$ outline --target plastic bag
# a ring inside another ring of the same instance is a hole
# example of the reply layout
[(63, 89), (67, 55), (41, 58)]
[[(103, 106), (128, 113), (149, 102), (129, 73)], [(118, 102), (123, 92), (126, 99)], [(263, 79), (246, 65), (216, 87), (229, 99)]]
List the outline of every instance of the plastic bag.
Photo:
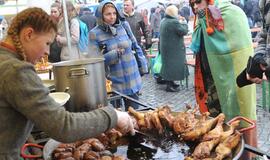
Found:
[(162, 66), (161, 54), (159, 52), (155, 59), (155, 62), (153, 66), (153, 73), (155, 74), (159, 74)]

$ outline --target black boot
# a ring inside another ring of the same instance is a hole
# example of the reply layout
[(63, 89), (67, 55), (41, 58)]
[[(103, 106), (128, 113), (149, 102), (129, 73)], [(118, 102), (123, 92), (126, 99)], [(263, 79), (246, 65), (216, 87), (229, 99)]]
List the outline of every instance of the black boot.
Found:
[(176, 83), (173, 81), (172, 80), (172, 84), (174, 88), (178, 88), (180, 85)]
[(166, 80), (162, 79), (162, 77), (158, 75), (155, 75), (154, 79), (155, 78), (156, 79), (156, 83), (159, 84), (166, 84)]
[(179, 87), (174, 87), (173, 83), (174, 85), (173, 81), (167, 81), (167, 86), (166, 91), (169, 92), (176, 92), (180, 91)]

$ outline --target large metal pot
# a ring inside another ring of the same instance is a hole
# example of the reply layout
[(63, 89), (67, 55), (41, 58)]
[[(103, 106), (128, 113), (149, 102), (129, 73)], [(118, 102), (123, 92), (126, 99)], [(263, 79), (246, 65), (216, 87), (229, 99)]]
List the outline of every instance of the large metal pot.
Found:
[(56, 91), (64, 92), (65, 91), (69, 93), (71, 97), (69, 101), (65, 106), (68, 111), (76, 112), (80, 112), (87, 111), (95, 109), (99, 105), (108, 105), (107, 99), (106, 86), (105, 76), (104, 59), (102, 58), (88, 58), (90, 59), (85, 59), (66, 61), (61, 62), (53, 64), (53, 71), (55, 82)]

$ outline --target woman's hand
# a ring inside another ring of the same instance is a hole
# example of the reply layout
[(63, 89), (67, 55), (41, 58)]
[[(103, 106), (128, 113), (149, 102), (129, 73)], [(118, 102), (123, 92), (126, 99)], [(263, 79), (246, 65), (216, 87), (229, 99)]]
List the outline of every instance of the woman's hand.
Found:
[(58, 43), (62, 44), (62, 36), (61, 35), (57, 35), (56, 38), (55, 38)]
[(126, 112), (124, 112), (116, 110), (117, 116), (118, 116), (118, 120), (117, 124), (116, 129), (122, 133), (122, 134), (131, 133), (129, 134), (133, 135), (135, 134), (134, 125), (132, 119), (128, 113)]
[(263, 80), (264, 79), (261, 79), (257, 77), (252, 77), (248, 74), (245, 76), (247, 76), (247, 80), (248, 80), (252, 82), (257, 84), (261, 84)]
[(118, 48), (117, 51), (118, 55), (120, 56), (124, 54), (125, 53), (125, 49), (123, 48)]

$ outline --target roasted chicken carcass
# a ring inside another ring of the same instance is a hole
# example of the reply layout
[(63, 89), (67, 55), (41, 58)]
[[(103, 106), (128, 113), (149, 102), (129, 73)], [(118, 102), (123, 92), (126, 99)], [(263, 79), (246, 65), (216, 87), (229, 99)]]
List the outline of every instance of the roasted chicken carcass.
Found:
[(104, 133), (109, 137), (109, 140), (110, 144), (115, 144), (117, 140), (121, 138), (122, 136), (123, 138), (123, 134), (119, 131), (113, 128), (112, 129)]
[(144, 128), (148, 128), (147, 126), (147, 122), (145, 122), (145, 117), (146, 111), (145, 113), (141, 112), (138, 112), (131, 107), (130, 108), (129, 106), (128, 111), (133, 117), (135, 117), (137, 124), (135, 125), (138, 125), (138, 129), (142, 129), (143, 130)]
[(113, 158), (113, 160), (125, 160), (126, 158), (120, 155), (115, 155), (111, 158)]
[[(113, 128), (109, 130), (104, 133), (100, 134), (97, 138), (105, 147), (115, 144), (118, 139), (124, 136), (123, 135), (120, 131), (119, 131)], [(89, 140), (90, 139), (86, 140), (89, 141)]]
[(92, 151), (88, 151), (88, 152), (84, 154), (83, 160), (95, 160), (100, 159), (100, 157), (99, 153)]
[(154, 128), (154, 125), (151, 119), (151, 114), (154, 112), (150, 111), (152, 112), (146, 112), (144, 117), (144, 121), (145, 125), (144, 127), (140, 127), (144, 130), (150, 130)]
[(190, 109), (185, 112), (181, 112), (176, 115), (174, 119), (173, 125), (173, 129), (176, 134), (181, 134), (190, 130), (193, 129), (198, 122), (200, 120), (196, 119), (195, 114), (198, 110), (198, 108), (193, 109), (195, 110), (190, 110)]
[(159, 134), (162, 134), (164, 131), (164, 129), (159, 118), (158, 111), (154, 111), (150, 116), (151, 116), (151, 121), (156, 129), (157, 129)]
[(175, 118), (172, 114), (172, 112), (169, 106), (163, 106), (163, 107), (158, 109), (158, 115), (162, 124), (166, 127), (167, 125), (169, 128), (173, 128), (173, 123)]
[(224, 114), (220, 114), (216, 117), (215, 118), (207, 119), (209, 114), (210, 113), (206, 112), (199, 121), (194, 128), (190, 131), (188, 131), (182, 134), (181, 135), (183, 139), (189, 141), (193, 141), (200, 138), (206, 133), (211, 130), (221, 116), (224, 116)]
[(224, 132), (223, 128), (223, 124), (225, 119), (225, 115), (221, 113), (219, 116), (217, 124), (214, 129), (210, 131), (204, 135), (201, 141), (208, 141), (213, 139), (220, 138), (223, 132)]
[(215, 151), (217, 155), (215, 159), (220, 160), (224, 159), (226, 157), (230, 156), (232, 152), (233, 149), (237, 146), (241, 139), (241, 133), (237, 131), (232, 135), (231, 135), (228, 137), (222, 142), (217, 146)]
[(223, 141), (228, 137), (234, 133), (236, 128), (239, 126), (240, 122), (239, 120), (232, 122), (228, 130), (226, 131), (221, 134), (221, 141)]
[(160, 121), (158, 113), (158, 110), (151, 111), (145, 112), (140, 112), (136, 111), (131, 107), (129, 107), (128, 110), (130, 114), (134, 116), (137, 121), (137, 124), (140, 130), (150, 130), (154, 128), (157, 129), (160, 134), (164, 132), (163, 127)]
[(215, 128), (203, 136), (202, 141), (195, 149), (192, 155), (195, 159), (201, 159), (206, 158), (210, 156), (211, 152), (213, 149), (220, 141), (221, 134), (223, 133), (223, 125), (225, 117), (224, 113), (219, 116), (218, 122)]

